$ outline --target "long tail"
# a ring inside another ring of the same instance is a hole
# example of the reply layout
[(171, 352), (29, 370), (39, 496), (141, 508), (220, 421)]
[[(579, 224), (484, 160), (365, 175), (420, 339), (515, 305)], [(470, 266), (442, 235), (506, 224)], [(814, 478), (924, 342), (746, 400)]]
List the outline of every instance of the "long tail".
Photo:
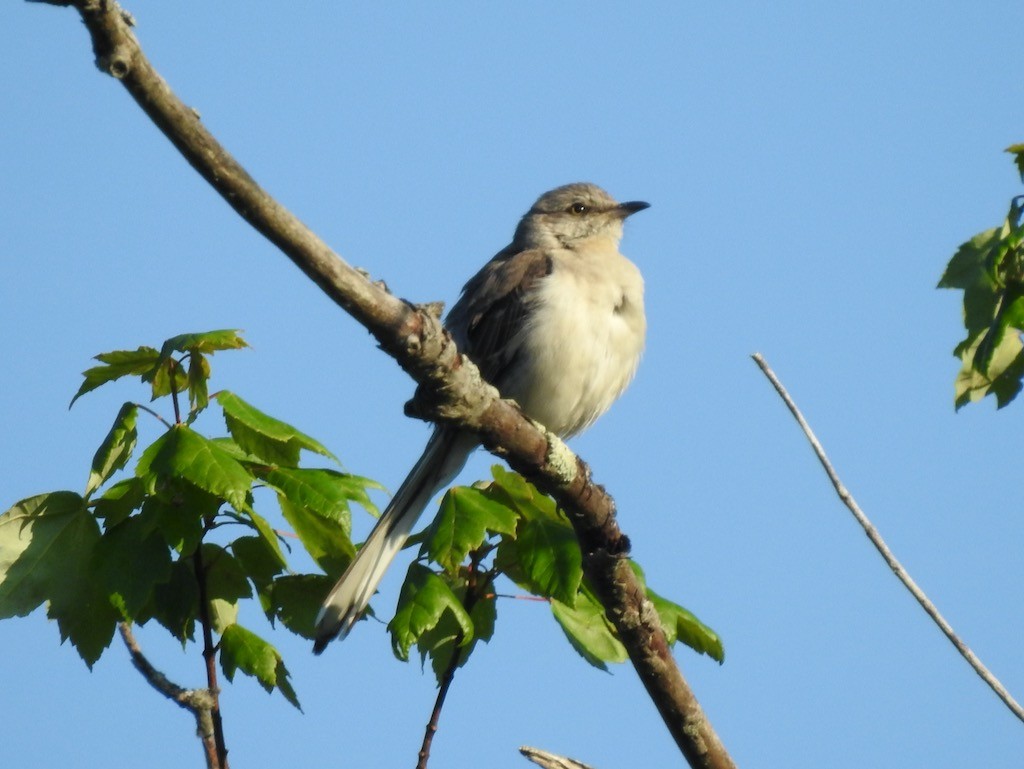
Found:
[(317, 617), (314, 652), (318, 654), (336, 637), (344, 638), (364, 610), (391, 562), (402, 548), (426, 506), (438, 491), (453, 480), (478, 442), (475, 436), (439, 427), (435, 430), (422, 455), (398, 490), (366, 541), (326, 599)]

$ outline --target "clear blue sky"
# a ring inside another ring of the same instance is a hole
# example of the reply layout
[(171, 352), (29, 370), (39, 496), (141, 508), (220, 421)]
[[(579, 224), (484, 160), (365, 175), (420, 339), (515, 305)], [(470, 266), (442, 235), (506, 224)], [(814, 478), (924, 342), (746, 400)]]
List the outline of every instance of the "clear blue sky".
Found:
[[(507, 241), (518, 217), (542, 190), (584, 179), (653, 206), (629, 221), (623, 247), (646, 275), (650, 334), (638, 379), (612, 411), (574, 445), (617, 499), (623, 525), (653, 587), (690, 608), (725, 637), (724, 666), (679, 649), (681, 664), (735, 760), (743, 767), (1020, 767), (1024, 728), (971, 672), (886, 568), (832, 492), (798, 430), (748, 356), (763, 351), (805, 411), (846, 482), (916, 579), (1018, 699), (1024, 697), (1024, 527), (1017, 476), (1022, 402), (997, 414), (990, 403), (952, 412), (953, 347), (960, 337), (959, 296), (933, 287), (958, 243), (999, 221), (1021, 185), (1003, 148), (1024, 138), (1020, 3), (682, 3), (330, 4), (129, 1), (144, 48), (162, 74), (259, 181), (347, 258), (413, 301), (454, 300), (464, 280)], [(70, 10), (7, 1), (0, 10), (4, 34), (0, 158), (0, 342), (4, 427), (0, 444), (2, 506), (44, 490), (83, 488), (89, 460), (122, 401), (141, 397), (131, 385), (107, 387), (66, 409), (92, 354), (196, 330), (241, 327), (254, 349), (215, 357), (214, 382), (310, 432), (340, 455), (348, 468), (395, 487), (421, 448), (428, 428), (401, 415), (412, 384), (360, 329), (207, 188), (114, 81), (95, 71), (86, 31)], [(458, 674), (434, 747), (436, 767), (522, 767), (518, 744), (538, 745), (606, 769), (683, 764), (630, 668), (594, 672), (571, 651), (544, 605), (503, 600), (496, 637)], [(412, 766), (435, 693), (432, 676), (392, 658), (384, 626), (367, 623), (319, 659), (285, 630), (276, 634), (306, 714), (244, 679), (227, 688), (223, 702), (233, 766)], [(39, 613), (0, 624), (4, 761), (8, 766), (198, 766), (201, 758), (189, 717), (147, 688), (116, 644), (90, 673)], [(200, 667), (153, 628), (139, 634), (153, 661), (184, 685), (201, 685)], [(382, 612), (394, 603), (400, 568), (383, 585)], [(482, 477), (491, 459), (481, 455), (463, 478)]]

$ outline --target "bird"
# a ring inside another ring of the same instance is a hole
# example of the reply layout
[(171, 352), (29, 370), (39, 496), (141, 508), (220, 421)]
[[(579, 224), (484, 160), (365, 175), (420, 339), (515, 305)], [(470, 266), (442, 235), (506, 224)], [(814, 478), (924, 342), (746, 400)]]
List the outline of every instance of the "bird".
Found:
[[(459, 298), (444, 322), (459, 351), (472, 361), (503, 398), (514, 400), (525, 415), (565, 439), (587, 428), (612, 405), (633, 379), (645, 345), (644, 281), (637, 266), (618, 251), (626, 218), (650, 206), (643, 201), (618, 202), (594, 183), (572, 183), (544, 192), (520, 219), (511, 242), (466, 283)], [(345, 638), (364, 611), (389, 565), (403, 546), (430, 500), (455, 479), (480, 440), (473, 432), (438, 423), (419, 458), (356, 555), (324, 601), (316, 620), (314, 652), (320, 654), (334, 638)]]

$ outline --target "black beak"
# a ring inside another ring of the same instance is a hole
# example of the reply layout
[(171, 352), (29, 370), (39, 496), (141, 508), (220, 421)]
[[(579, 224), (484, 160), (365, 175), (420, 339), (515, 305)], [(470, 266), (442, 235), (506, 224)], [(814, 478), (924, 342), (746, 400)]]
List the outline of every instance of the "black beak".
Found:
[(641, 201), (632, 201), (621, 203), (616, 207), (623, 219), (633, 214), (648, 208), (651, 207), (649, 203)]

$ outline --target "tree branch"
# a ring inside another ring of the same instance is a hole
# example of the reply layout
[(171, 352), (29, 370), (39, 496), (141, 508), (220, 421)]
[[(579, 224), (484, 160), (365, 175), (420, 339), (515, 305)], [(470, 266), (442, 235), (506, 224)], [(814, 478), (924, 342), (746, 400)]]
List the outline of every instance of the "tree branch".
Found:
[[(213, 641), (212, 623), (207, 585), (208, 571), (202, 555), (203, 544), (202, 538), (192, 557), (198, 592), (198, 614), (203, 636), (203, 648), (202, 655), (204, 659), (210, 703), (209, 711), (217, 757), (217, 766), (221, 769), (228, 769), (227, 751), (220, 705), (218, 680), (216, 669), (216, 647)], [(206, 519), (204, 526), (204, 535), (210, 531), (211, 519)]]
[(840, 499), (853, 515), (886, 563), (958, 651), (982, 679), (1006, 705), (1015, 716), (1024, 722), (1024, 709), (956, 633), (952, 627), (896, 558), (874, 526), (860, 508), (851, 494), (841, 481), (817, 438), (793, 400), (760, 353), (755, 353), (752, 358), (770, 382), (800, 426)]
[(515, 405), (499, 398), (495, 389), (482, 380), (476, 367), (460, 355), (441, 325), (438, 311), (420, 310), (393, 296), (347, 264), (291, 213), (269, 196), (203, 126), (196, 112), (182, 103), (145, 57), (131, 29), (132, 19), (112, 0), (46, 0), (52, 4), (75, 6), (91, 35), (98, 68), (118, 79), (149, 117), (197, 171), (249, 223), (272, 242), (340, 306), (370, 331), (380, 344), (421, 387), (415, 416), (454, 423), (478, 433), (486, 447), (557, 500), (573, 522), (593, 584), (625, 643), (638, 672), (682, 752), (693, 767), (721, 768), (733, 765), (669, 653), (667, 641), (640, 584), (624, 559), (630, 545), (615, 521), (613, 500), (591, 480), (589, 468), (552, 434), (525, 418)]
[(190, 712), (194, 716), (197, 726), (197, 734), (201, 740), (208, 769), (220, 769), (213, 720), (211, 716), (214, 700), (209, 691), (201, 689), (195, 690), (185, 689), (172, 682), (161, 672), (156, 669), (143, 654), (128, 623), (121, 622), (119, 626), (120, 635), (131, 657), (133, 665), (153, 688), (164, 696)]
[(546, 769), (592, 769), (594, 768), (570, 758), (551, 753), (540, 749), (527, 746), (523, 746), (518, 749), (522, 755), (534, 763)]

